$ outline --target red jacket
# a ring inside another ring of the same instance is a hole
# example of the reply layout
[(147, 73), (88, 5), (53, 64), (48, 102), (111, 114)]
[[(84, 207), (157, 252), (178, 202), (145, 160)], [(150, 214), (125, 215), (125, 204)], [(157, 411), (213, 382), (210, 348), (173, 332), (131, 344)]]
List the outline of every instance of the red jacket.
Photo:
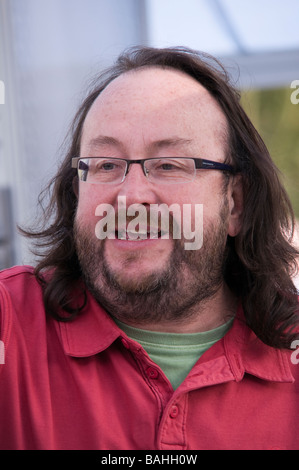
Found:
[(151, 360), (139, 344), (129, 339), (89, 295), (86, 310), (71, 323), (61, 323), (46, 317), (43, 306), (41, 289), (32, 274), (32, 268), (18, 267), (0, 273), (0, 335), (3, 352), (0, 368), (0, 449), (84, 449), (121, 450), (250, 449), (299, 449), (298, 419), (299, 415), (299, 366), (295, 353), (277, 350), (264, 345), (243, 322), (240, 311), (230, 331), (201, 357), (183, 383), (173, 392), (170, 383), (158, 366)]

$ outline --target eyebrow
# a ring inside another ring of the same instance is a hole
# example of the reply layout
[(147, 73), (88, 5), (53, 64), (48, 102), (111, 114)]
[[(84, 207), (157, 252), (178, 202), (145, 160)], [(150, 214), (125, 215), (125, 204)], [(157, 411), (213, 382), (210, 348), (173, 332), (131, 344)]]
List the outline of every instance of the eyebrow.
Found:
[[(159, 149), (168, 148), (183, 147), (188, 146), (192, 144), (192, 140), (184, 138), (176, 137), (170, 137), (172, 138), (163, 139), (156, 141), (152, 142), (147, 146), (147, 150), (152, 152)], [(124, 147), (121, 141), (113, 137), (109, 136), (104, 136), (100, 135), (90, 140), (89, 145), (90, 148), (94, 147), (107, 146)]]
[(106, 136), (101, 136), (101, 135), (94, 138), (89, 141), (89, 147), (104, 146), (111, 146), (111, 145), (115, 146), (119, 146), (122, 144), (118, 140), (112, 137)]
[(171, 147), (182, 147), (190, 145), (192, 142), (192, 140), (183, 138), (179, 138), (175, 137), (174, 138), (164, 139), (157, 141), (151, 143), (149, 147), (150, 147), (150, 149), (156, 150)]

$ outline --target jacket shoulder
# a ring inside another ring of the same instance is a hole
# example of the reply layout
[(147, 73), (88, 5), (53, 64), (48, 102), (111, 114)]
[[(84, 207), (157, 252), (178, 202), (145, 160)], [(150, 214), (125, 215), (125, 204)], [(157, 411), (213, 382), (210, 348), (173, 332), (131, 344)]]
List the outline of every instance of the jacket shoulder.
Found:
[(42, 310), (42, 290), (34, 274), (34, 268), (30, 266), (16, 266), (0, 272), (0, 339), (3, 341), (7, 340), (12, 323), (17, 321), (21, 322), (24, 320), (29, 323), (37, 310)]
[(19, 312), (26, 311), (42, 296), (42, 288), (34, 273), (34, 268), (30, 266), (16, 266), (0, 272), (0, 311), (5, 311), (9, 307)]
[(25, 266), (14, 266), (10, 268), (5, 269), (1, 271), (0, 272), (0, 282), (16, 277), (22, 276), (33, 275), (34, 273), (34, 269), (33, 267), (28, 265), (23, 265)]

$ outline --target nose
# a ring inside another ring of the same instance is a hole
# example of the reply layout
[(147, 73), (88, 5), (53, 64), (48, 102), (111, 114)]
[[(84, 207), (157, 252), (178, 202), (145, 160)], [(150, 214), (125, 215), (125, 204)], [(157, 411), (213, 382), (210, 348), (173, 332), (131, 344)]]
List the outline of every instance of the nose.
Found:
[(139, 164), (142, 169), (145, 176), (147, 176), (146, 171), (143, 164), (145, 162), (142, 160), (127, 160), (127, 170), (125, 176), (127, 176), (128, 172), (129, 172), (132, 165)]
[(143, 204), (145, 205), (157, 202), (156, 201), (155, 190), (151, 182), (149, 182), (143, 171), (142, 165), (133, 163), (129, 166), (127, 174), (124, 181), (120, 186), (118, 194), (120, 196), (126, 196), (127, 204)]

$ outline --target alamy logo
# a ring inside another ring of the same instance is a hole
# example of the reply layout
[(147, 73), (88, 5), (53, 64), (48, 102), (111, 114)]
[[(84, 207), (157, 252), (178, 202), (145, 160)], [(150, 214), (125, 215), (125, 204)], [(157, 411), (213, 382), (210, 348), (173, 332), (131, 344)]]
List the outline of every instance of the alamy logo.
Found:
[(0, 365), (5, 363), (5, 349), (4, 342), (2, 341), (0, 341)]
[(5, 87), (4, 82), (0, 80), (0, 104), (5, 104)]
[[(101, 218), (95, 226), (95, 234), (98, 239), (118, 239), (134, 241), (138, 241), (148, 239), (169, 239), (171, 234), (172, 239), (184, 239), (184, 246), (185, 250), (197, 250), (201, 248), (203, 243), (203, 204), (184, 204), (181, 206), (175, 203), (170, 206), (166, 204), (150, 204), (149, 208), (142, 204), (132, 204), (127, 207), (125, 196), (119, 196), (116, 211), (112, 205), (103, 203), (97, 206), (94, 215)], [(194, 225), (194, 229), (192, 231), (192, 225)], [(193, 223), (192, 220), (192, 211), (193, 213)]]
[(290, 99), (292, 104), (299, 104), (299, 80), (293, 80), (290, 86), (291, 88), (295, 88), (295, 89), (291, 94), (291, 95)]
[(292, 364), (296, 365), (299, 364), (299, 347), (298, 349), (299, 344), (299, 340), (294, 340), (291, 345), (291, 349), (294, 349), (293, 353), (291, 355), (291, 360)]

